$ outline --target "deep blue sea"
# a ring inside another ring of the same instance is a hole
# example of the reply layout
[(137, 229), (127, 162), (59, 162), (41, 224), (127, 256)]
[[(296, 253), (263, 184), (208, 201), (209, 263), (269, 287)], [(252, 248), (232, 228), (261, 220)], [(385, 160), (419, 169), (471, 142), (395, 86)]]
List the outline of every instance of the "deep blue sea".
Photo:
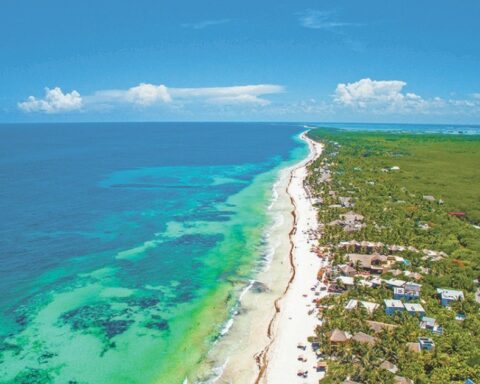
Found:
[(0, 124), (0, 310), (0, 382), (23, 383), (176, 383), (189, 375), (216, 336), (235, 299), (234, 288), (247, 280), (262, 256), (262, 237), (268, 221), (265, 209), (272, 197), (271, 189), (280, 168), (307, 155), (306, 145), (297, 138), (303, 126), (291, 124), (225, 123), (153, 123), (93, 124)]

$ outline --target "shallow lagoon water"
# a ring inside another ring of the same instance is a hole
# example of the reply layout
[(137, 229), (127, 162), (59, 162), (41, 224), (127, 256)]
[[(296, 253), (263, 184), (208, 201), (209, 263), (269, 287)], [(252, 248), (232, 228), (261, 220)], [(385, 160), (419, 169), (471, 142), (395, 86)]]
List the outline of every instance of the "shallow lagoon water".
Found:
[(2, 177), (1, 203), (5, 218), (0, 225), (1, 291), (0, 381), (16, 383), (175, 383), (194, 375), (211, 345), (219, 335), (239, 294), (265, 255), (262, 238), (271, 220), (267, 208), (272, 197), (272, 186), (281, 168), (306, 155), (306, 147), (295, 138), (303, 127), (285, 124), (104, 124), (0, 125), (0, 173)]

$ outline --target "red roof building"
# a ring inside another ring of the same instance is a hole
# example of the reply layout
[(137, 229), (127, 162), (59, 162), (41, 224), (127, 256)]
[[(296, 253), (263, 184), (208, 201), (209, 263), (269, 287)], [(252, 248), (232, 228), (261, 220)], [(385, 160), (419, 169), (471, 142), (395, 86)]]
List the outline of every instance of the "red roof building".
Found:
[(465, 217), (466, 215), (466, 213), (464, 212), (448, 212), (448, 215), (458, 217)]

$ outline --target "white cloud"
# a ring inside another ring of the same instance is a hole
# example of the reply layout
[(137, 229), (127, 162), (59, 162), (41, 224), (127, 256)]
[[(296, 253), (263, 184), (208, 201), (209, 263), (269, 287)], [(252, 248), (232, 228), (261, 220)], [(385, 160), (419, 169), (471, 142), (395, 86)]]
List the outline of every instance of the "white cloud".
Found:
[(124, 90), (112, 90), (98, 91), (89, 100), (96, 103), (127, 103), (143, 107), (147, 107), (160, 104), (180, 102), (204, 102), (212, 104), (232, 105), (237, 104), (247, 104), (266, 105), (271, 103), (260, 96), (282, 92), (284, 88), (282, 86), (265, 84), (239, 86), (221, 87), (176, 88), (168, 88), (164, 85), (158, 85), (142, 83), (140, 85)]
[(463, 114), (468, 115), (480, 113), (480, 100), (476, 99), (474, 94), (471, 99), (444, 99), (440, 97), (426, 98), (411, 92), (404, 92), (407, 82), (399, 80), (373, 80), (369, 78), (365, 78), (356, 82), (350, 83), (339, 83), (336, 88), (333, 98), (336, 105), (346, 107), (359, 112), (377, 114), (411, 114), (434, 115), (456, 115)]
[(310, 9), (303, 12), (299, 13), (299, 21), (301, 25), (306, 28), (315, 29), (333, 30), (344, 27), (354, 26), (358, 26), (361, 24), (342, 22), (335, 19), (335, 12), (331, 11), (327, 11), (313, 10)]
[(199, 29), (203, 29), (212, 26), (218, 25), (225, 24), (230, 22), (230, 19), (219, 19), (215, 20), (205, 20), (197, 22), (189, 23), (184, 23), (180, 25), (184, 28)]
[(161, 103), (168, 103), (172, 101), (168, 88), (164, 85), (156, 85), (144, 83), (138, 85), (125, 90), (104, 90), (95, 92), (93, 96), (89, 98), (89, 101), (93, 103), (99, 102), (114, 103), (127, 103), (142, 107), (146, 107)]
[(130, 108), (163, 115), (196, 116), (210, 114), (207, 116), (246, 116), (250, 118), (254, 116), (295, 116), (299, 120), (307, 116), (316, 116), (320, 119), (324, 118), (335, 119), (355, 116), (369, 118), (379, 115), (386, 116), (464, 116), (475, 117), (480, 116), (480, 94), (472, 94), (464, 98), (423, 97), (415, 93), (406, 91), (407, 83), (401, 80), (376, 80), (365, 78), (355, 82), (338, 84), (331, 98), (310, 99), (301, 101), (291, 99), (287, 101), (288, 97), (277, 98), (274, 104), (269, 96), (284, 92), (285, 88), (281, 85), (269, 84), (260, 84), (218, 87), (199, 87), (171, 88), (161, 84), (141, 83), (133, 87), (122, 89), (99, 90), (91, 94), (81, 96), (76, 90), (66, 94), (58, 87), (52, 89), (46, 88), (44, 97), (38, 99), (32, 96), (17, 104), (20, 110), (27, 112), (38, 112), (50, 114), (80, 110), (95, 113), (110, 113), (119, 107), (126, 110)]
[(158, 102), (162, 102), (167, 103), (171, 101), (171, 97), (166, 86), (164, 85), (160, 85), (156, 86), (151, 84), (142, 83), (137, 86), (130, 88), (127, 92), (127, 100), (133, 103), (144, 106), (148, 106), (154, 104)]
[(404, 96), (400, 93), (406, 84), (405, 82), (396, 80), (386, 81), (378, 81), (365, 78), (353, 83), (339, 83), (336, 88), (335, 95), (335, 101), (341, 104), (363, 107), (372, 102), (379, 102), (394, 101)]
[(172, 88), (171, 92), (174, 97), (181, 99), (200, 99), (209, 103), (226, 105), (241, 104), (247, 104), (268, 105), (270, 101), (260, 97), (264, 95), (280, 93), (284, 91), (284, 87), (278, 85), (266, 84), (260, 84), (256, 85), (235, 86), (225, 87), (188, 88)]
[(425, 107), (426, 102), (422, 97), (414, 93), (403, 93), (402, 91), (407, 83), (399, 80), (383, 80), (379, 81), (368, 78), (364, 78), (356, 82), (350, 83), (339, 83), (336, 88), (334, 96), (334, 101), (339, 104), (359, 109), (374, 109), (385, 108), (390, 111), (399, 111), (409, 109), (420, 109)]
[(87, 110), (110, 110), (117, 105), (125, 104), (140, 108), (156, 107), (166, 105), (173, 109), (180, 108), (186, 103), (202, 105), (208, 104), (213, 105), (233, 106), (239, 105), (265, 106), (271, 103), (264, 96), (283, 92), (285, 88), (279, 85), (265, 84), (219, 87), (175, 88), (169, 88), (162, 84), (158, 85), (146, 83), (140, 83), (139, 85), (126, 89), (99, 90), (82, 98), (77, 91), (65, 94), (58, 88), (46, 89), (45, 99), (37, 99), (31, 95), (25, 102), (18, 103), (18, 107), (25, 112), (37, 112), (52, 113), (61, 111), (65, 112), (79, 109), (83, 107)]
[(45, 88), (45, 95), (43, 99), (38, 99), (33, 96), (29, 96), (26, 101), (18, 103), (18, 107), (25, 112), (32, 112), (55, 113), (79, 110), (82, 106), (82, 98), (78, 92), (74, 90), (69, 93), (64, 93), (59, 86), (52, 89)]

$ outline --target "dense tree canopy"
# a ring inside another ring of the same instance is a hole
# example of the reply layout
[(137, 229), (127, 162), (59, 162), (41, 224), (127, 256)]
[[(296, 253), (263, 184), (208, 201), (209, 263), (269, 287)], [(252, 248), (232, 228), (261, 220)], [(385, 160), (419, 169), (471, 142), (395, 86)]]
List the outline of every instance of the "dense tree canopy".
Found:
[[(384, 312), (383, 299), (392, 299), (393, 291), (383, 286), (375, 288), (358, 285), (342, 294), (329, 296), (322, 300), (322, 326), (318, 328), (318, 336), (322, 350), (329, 361), (328, 375), (321, 383), (339, 383), (347, 378), (364, 383), (393, 383), (394, 374), (378, 366), (386, 360), (396, 365), (399, 370), (396, 374), (411, 379), (416, 383), (463, 383), (468, 377), (480, 383), (480, 305), (474, 300), (480, 274), (480, 230), (475, 227), (480, 221), (480, 138), (467, 136), (427, 135), (414, 135), (386, 133), (365, 133), (326, 129), (310, 131), (309, 136), (325, 144), (324, 152), (309, 168), (308, 184), (316, 197), (324, 201), (319, 207), (320, 222), (330, 223), (352, 207), (339, 208), (339, 197), (350, 197), (354, 204), (354, 211), (364, 216), (364, 226), (358, 230), (349, 232), (337, 225), (325, 225), (319, 243), (332, 249), (332, 264), (343, 264), (346, 251), (338, 248), (339, 242), (349, 240), (379, 242), (388, 245), (414, 246), (418, 251), (406, 250), (398, 254), (409, 262), (397, 266), (401, 273), (394, 278), (410, 281), (404, 272), (421, 274), (421, 303), (428, 317), (435, 318), (443, 329), (443, 334), (435, 334), (419, 326), (420, 321), (417, 317), (402, 313), (388, 316)], [(336, 328), (352, 333), (360, 331), (378, 337), (378, 342), (372, 346), (353, 342), (337, 345), (329, 343), (328, 334)], [(465, 296), (464, 300), (455, 302), (448, 309), (440, 304), (436, 288), (448, 288), (462, 290)], [(407, 347), (407, 342), (416, 342), (419, 336), (432, 338), (436, 344), (433, 351), (413, 352)], [(343, 309), (350, 298), (360, 299), (382, 304), (371, 314), (360, 307), (354, 310)], [(376, 334), (368, 327), (367, 319), (398, 325), (395, 329)], [(433, 250), (444, 255), (437, 258), (425, 257), (424, 249)], [(330, 182), (323, 182), (319, 175), (326, 170), (331, 174)], [(466, 217), (450, 216), (451, 211), (466, 212)], [(385, 279), (394, 277), (389, 271), (380, 276)], [(464, 320), (459, 319), (458, 314), (464, 315)]]

